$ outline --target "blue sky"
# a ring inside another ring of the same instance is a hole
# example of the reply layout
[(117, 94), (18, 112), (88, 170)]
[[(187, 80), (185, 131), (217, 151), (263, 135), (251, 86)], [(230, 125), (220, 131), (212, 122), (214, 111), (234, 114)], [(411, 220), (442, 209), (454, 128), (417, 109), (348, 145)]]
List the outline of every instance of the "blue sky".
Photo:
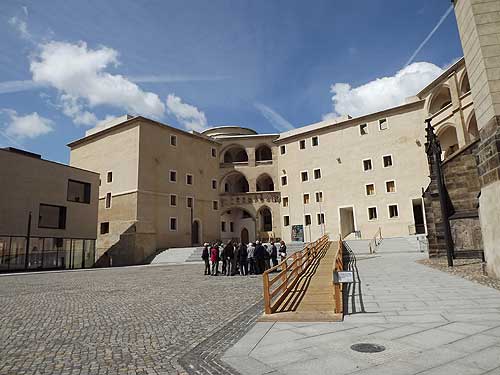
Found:
[[(413, 64), (398, 75), (412, 55), (450, 6), (450, 1), (425, 0), (417, 2), (408, 0), (248, 1), (172, 1), (21, 1), (3, 0), (0, 6), (0, 146), (12, 145), (42, 154), (45, 159), (68, 162), (67, 143), (83, 136), (86, 130), (107, 117), (136, 112), (183, 129), (201, 129), (208, 126), (236, 124), (253, 128), (260, 132), (274, 132), (308, 124), (349, 112), (354, 115), (397, 104), (403, 95), (414, 94), (445, 67), (463, 55), (454, 14), (448, 16), (414, 59), (428, 64)], [(387, 98), (376, 94), (380, 91), (389, 93)]]

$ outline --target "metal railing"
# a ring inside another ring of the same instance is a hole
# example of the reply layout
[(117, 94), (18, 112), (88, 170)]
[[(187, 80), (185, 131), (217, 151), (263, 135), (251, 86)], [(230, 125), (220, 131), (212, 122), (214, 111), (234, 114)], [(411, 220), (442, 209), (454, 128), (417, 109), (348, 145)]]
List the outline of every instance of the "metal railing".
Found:
[[(302, 251), (292, 254), (287, 257), (280, 263), (276, 266), (269, 269), (264, 272), (263, 277), (264, 305), (266, 314), (270, 314), (274, 313), (287, 297), (289, 293), (296, 284), (301, 276), (308, 268), (322, 253), (324, 249), (328, 246), (329, 239), (327, 234), (318, 240), (307, 245)], [(279, 272), (276, 274), (271, 274), (274, 272)]]
[(370, 254), (375, 253), (383, 238), (382, 235), (381, 231), (381, 227), (379, 227), (377, 231), (370, 241), (369, 246), (369, 250)]

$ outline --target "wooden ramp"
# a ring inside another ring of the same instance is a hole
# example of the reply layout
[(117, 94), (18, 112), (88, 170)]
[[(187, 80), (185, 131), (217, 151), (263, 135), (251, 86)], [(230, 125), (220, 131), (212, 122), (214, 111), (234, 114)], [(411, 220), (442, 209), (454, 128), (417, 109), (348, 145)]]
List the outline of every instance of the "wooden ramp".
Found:
[(311, 321), (342, 321), (342, 313), (335, 313), (335, 293), (333, 281), (333, 271), (338, 252), (338, 241), (330, 243), (317, 257), (317, 259), (310, 264), (308, 268), (299, 278), (296, 284), (289, 292), (282, 304), (271, 314), (264, 314), (258, 321), (300, 321), (304, 322)]

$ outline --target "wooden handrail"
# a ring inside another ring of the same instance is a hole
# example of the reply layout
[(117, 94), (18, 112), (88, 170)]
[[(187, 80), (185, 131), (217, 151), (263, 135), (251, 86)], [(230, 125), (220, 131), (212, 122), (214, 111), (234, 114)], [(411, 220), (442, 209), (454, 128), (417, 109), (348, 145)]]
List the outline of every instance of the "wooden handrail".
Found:
[(375, 253), (377, 248), (383, 239), (381, 231), (381, 227), (379, 227), (377, 231), (371, 240), (369, 244), (369, 248), (370, 254)]
[[(343, 237), (339, 236), (338, 246), (334, 264), (333, 265), (333, 273), (343, 270), (343, 243), (342, 238)], [(335, 313), (342, 313), (343, 309), (342, 290), (343, 288), (341, 283), (334, 283), (334, 289)]]
[[(300, 277), (308, 268), (312, 263), (322, 252), (327, 245), (329, 240), (327, 234), (313, 243), (305, 246), (304, 249), (288, 256), (276, 266), (266, 270), (263, 274), (264, 305), (266, 314), (270, 314), (274, 313), (285, 299)], [(270, 273), (280, 270), (274, 277), (270, 278)]]

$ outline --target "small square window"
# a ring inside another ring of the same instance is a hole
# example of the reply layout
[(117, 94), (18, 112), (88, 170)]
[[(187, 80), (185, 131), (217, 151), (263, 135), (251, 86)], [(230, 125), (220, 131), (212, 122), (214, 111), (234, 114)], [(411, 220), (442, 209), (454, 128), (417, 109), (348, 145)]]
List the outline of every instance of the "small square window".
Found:
[(170, 220), (170, 230), (172, 231), (176, 231), (177, 229), (177, 218), (173, 217), (171, 217)]
[(213, 179), (212, 180), (212, 189), (215, 189), (213, 190), (217, 189), (217, 180)]
[(286, 154), (286, 147), (285, 145), (281, 145), (280, 148), (280, 154), (282, 155)]
[(383, 163), (384, 167), (391, 167), (393, 164), (392, 156), (390, 155), (385, 155), (387, 156), (383, 156)]
[(366, 124), (362, 124), (359, 126), (360, 134), (361, 136), (369, 134), (368, 133), (368, 125)]
[(283, 197), (282, 202), (282, 206), (284, 207), (288, 207), (289, 203), (289, 198), (287, 197)]
[(310, 197), (309, 193), (305, 193), (304, 195), (303, 193), (303, 203), (305, 204), (309, 204), (310, 202)]
[(218, 206), (218, 201), (213, 201), (213, 210), (218, 210), (219, 204)]
[(226, 232), (226, 222), (222, 221), (221, 224), (221, 230), (222, 232)]
[(290, 219), (288, 215), (283, 217), (284, 221), (283, 219), (284, 226), (289, 226), (290, 224)]
[(100, 225), (100, 234), (105, 234), (109, 233), (109, 222), (102, 222)]
[(175, 135), (170, 135), (170, 144), (173, 146), (177, 146), (177, 136)]
[(308, 214), (304, 216), (305, 224), (306, 226), (311, 225), (311, 215)]
[(281, 176), (281, 182), (282, 186), (286, 186), (287, 184), (287, 176)]
[(186, 184), (188, 185), (192, 185), (193, 183), (193, 175), (189, 174), (186, 174)]
[(315, 194), (316, 202), (323, 202), (323, 192), (316, 192)]
[(177, 182), (177, 172), (173, 170), (172, 169), (169, 173), (169, 178), (170, 182)]
[(311, 143), (312, 141), (312, 146), (318, 146), (319, 144), (319, 140), (318, 136), (314, 136), (313, 138), (312, 136)]
[(173, 194), (171, 194), (170, 197), (170, 206), (177, 206), (177, 195)]
[(375, 207), (369, 207), (368, 210), (368, 216), (369, 220), (376, 220), (378, 216), (377, 215), (377, 208)]
[(217, 155), (217, 150), (215, 148), (211, 148), (211, 156), (215, 158)]
[(112, 197), (110, 192), (108, 192), (107, 194), (106, 192), (105, 207), (105, 208), (109, 208), (111, 207), (111, 203)]
[(366, 184), (365, 187), (366, 191), (366, 195), (369, 196), (375, 195), (375, 189), (374, 184)]
[(317, 224), (320, 225), (321, 225), (325, 223), (325, 214), (323, 213), (318, 213), (317, 216)]
[(299, 148), (301, 149), (305, 149), (306, 147), (306, 141), (304, 140), (300, 140), (299, 143)]
[(230, 222), (230, 232), (234, 232), (234, 222)]
[(91, 187), (91, 184), (89, 183), (73, 180), (68, 180), (67, 195), (67, 200), (73, 202), (90, 204)]
[(314, 172), (314, 179), (320, 179), (321, 177), (321, 170), (319, 169), (315, 169)]
[(113, 173), (111, 172), (107, 172), (107, 183), (111, 183), (113, 180)]
[(372, 160), (370, 159), (366, 159), (364, 160), (363, 161), (363, 170), (366, 171), (372, 170)]
[(386, 192), (390, 193), (394, 193), (396, 192), (395, 181), (386, 181)]
[(302, 173), (301, 171), (301, 181), (303, 182), (307, 182), (308, 180), (308, 173), (307, 171), (303, 171)]
[(388, 206), (389, 210), (389, 218), (397, 218), (399, 216), (398, 207), (397, 205), (390, 205)]
[(378, 123), (379, 125), (379, 130), (387, 130), (388, 128), (388, 124), (387, 119), (380, 119)]
[(187, 208), (192, 208), (193, 206), (193, 198), (191, 197), (186, 197), (186, 204)]

